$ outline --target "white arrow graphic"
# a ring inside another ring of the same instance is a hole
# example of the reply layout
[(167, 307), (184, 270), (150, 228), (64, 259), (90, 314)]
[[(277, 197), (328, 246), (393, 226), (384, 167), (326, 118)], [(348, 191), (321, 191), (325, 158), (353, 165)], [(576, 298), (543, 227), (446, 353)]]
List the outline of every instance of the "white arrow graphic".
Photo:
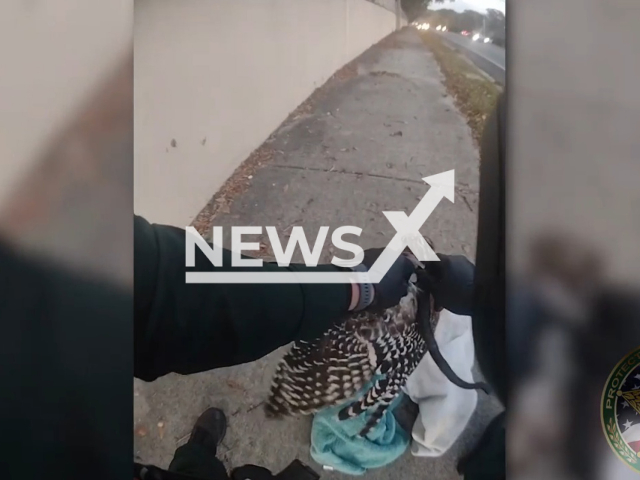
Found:
[(371, 283), (379, 283), (405, 248), (409, 247), (419, 261), (439, 261), (437, 256), (419, 232), (420, 227), (424, 224), (444, 197), (454, 203), (455, 183), (454, 169), (439, 174), (422, 178), (431, 187), (415, 208), (409, 217), (402, 211), (383, 212), (387, 218), (397, 231), (393, 238), (369, 270)]
[(408, 217), (403, 211), (393, 211), (383, 212), (397, 232), (368, 272), (304, 272), (286, 271), (268, 272), (264, 271), (250, 272), (240, 270), (223, 272), (217, 271), (186, 272), (186, 283), (311, 283), (315, 284), (328, 283), (379, 283), (405, 248), (409, 247), (419, 261), (440, 261), (436, 255), (418, 231), (444, 197), (454, 203), (455, 183), (454, 169), (442, 173), (422, 178), (431, 187)]

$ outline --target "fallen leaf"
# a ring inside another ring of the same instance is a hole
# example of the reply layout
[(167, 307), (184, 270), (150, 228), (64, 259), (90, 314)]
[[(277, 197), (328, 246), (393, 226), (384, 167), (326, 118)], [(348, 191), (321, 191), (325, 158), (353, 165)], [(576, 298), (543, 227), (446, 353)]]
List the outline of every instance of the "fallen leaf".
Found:
[(175, 147), (173, 148), (177, 147), (177, 143), (175, 139), (172, 139), (171, 142), (171, 147)]
[(240, 390), (244, 391), (244, 387), (237, 382), (233, 380), (230, 379), (226, 381), (226, 382), (229, 387), (233, 389)]
[(205, 145), (207, 138), (205, 137), (201, 142), (202, 145)]
[(162, 422), (158, 422), (158, 425), (157, 423), (159, 438), (162, 439), (163, 439), (164, 435), (164, 423)]
[(216, 212), (217, 213), (230, 213), (230, 210), (229, 205), (226, 201), (225, 199), (221, 199), (224, 201), (220, 202), (219, 203), (219, 207)]
[(402, 131), (399, 131), (395, 132), (392, 134), (390, 135), (393, 136), (401, 136), (403, 135)]
[(148, 434), (148, 430), (142, 425), (140, 425), (134, 431), (136, 436), (142, 437), (146, 436)]
[(289, 184), (286, 184), (283, 189), (283, 192), (287, 193), (285, 192), (287, 192), (289, 188)]

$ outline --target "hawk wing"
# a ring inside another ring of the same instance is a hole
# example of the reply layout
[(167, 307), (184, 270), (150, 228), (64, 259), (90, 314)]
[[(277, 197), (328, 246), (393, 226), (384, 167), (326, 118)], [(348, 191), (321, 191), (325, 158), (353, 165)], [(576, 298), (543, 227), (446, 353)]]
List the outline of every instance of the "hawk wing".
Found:
[(417, 301), (418, 289), (414, 284), (410, 284), (408, 293), (397, 306), (378, 312), (364, 312), (353, 315), (344, 322), (331, 328), (320, 338), (310, 342), (297, 340), (278, 365), (272, 383), (271, 390), (266, 406), (268, 416), (301, 415), (312, 414), (325, 407), (338, 405), (351, 398), (377, 375), (385, 375), (390, 381), (377, 382), (369, 389), (370, 395), (346, 416), (353, 416), (378, 404), (377, 400), (394, 390), (391, 402), (426, 351), (416, 328)]

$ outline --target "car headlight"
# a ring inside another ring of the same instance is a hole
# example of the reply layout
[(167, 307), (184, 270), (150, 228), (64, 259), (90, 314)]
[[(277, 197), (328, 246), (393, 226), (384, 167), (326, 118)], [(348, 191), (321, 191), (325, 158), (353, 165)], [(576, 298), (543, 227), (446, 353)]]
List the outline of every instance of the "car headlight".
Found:
[(491, 41), (490, 38), (485, 38), (484, 41), (484, 43), (489, 43)]
[(477, 41), (480, 37), (480, 35), (478, 34), (474, 34), (476, 35), (473, 35), (472, 39), (473, 41)]

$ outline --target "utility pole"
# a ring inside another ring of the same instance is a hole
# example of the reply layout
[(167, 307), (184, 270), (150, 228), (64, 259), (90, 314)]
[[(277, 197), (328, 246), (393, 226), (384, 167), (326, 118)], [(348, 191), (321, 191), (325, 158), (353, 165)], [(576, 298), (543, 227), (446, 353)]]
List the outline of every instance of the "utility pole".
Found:
[(401, 21), (402, 17), (401, 13), (402, 11), (401, 4), (401, 0), (395, 0), (396, 20), (396, 31), (401, 29), (402, 26)]

